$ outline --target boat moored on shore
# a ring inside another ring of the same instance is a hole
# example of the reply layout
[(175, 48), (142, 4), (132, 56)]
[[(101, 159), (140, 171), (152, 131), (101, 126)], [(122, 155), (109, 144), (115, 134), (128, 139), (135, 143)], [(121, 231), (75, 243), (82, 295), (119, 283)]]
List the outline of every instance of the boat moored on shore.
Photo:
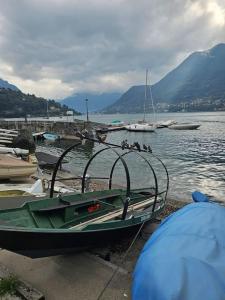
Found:
[[(54, 188), (57, 171), (66, 154), (82, 142), (78, 142), (70, 147), (60, 156), (52, 175), (50, 192), (50, 197), (41, 200), (29, 201), (19, 208), (6, 209), (0, 210), (0, 247), (10, 251), (34, 258), (63, 254), (103, 245), (114, 242), (137, 232), (142, 224), (156, 217), (164, 207), (167, 196), (169, 184), (169, 179), (167, 169), (160, 159), (151, 153), (141, 149), (131, 149), (114, 144), (104, 143), (102, 148), (98, 151), (90, 158), (85, 167), (81, 178), (81, 192), (68, 195), (61, 194), (57, 197), (54, 197)], [(106, 179), (108, 188), (95, 191), (85, 192), (86, 181), (92, 179), (87, 173), (92, 162), (98, 155), (106, 151), (110, 151), (115, 155), (112, 161), (111, 169), (107, 164), (106, 171), (110, 174), (106, 177), (95, 175), (93, 178), (101, 180)], [(142, 159), (148, 170), (151, 178), (150, 185), (146, 187), (131, 189), (130, 172), (125, 158), (130, 155), (138, 156), (137, 163)], [(126, 187), (117, 188), (113, 187), (113, 182), (115, 168), (122, 163), (125, 173), (125, 182)], [(148, 156), (158, 164), (160, 163), (165, 173), (164, 183), (161, 187), (159, 186), (156, 173)], [(100, 140), (91, 140), (99, 144)]]
[(7, 154), (0, 154), (0, 179), (5, 179), (22, 178), (27, 177), (35, 173), (37, 169), (37, 165), (23, 160), (20, 158)]

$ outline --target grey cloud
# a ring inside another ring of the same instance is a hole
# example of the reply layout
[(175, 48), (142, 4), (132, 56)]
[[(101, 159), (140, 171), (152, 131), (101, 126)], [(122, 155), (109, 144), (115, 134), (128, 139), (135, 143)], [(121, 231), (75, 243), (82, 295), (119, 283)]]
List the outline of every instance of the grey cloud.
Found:
[[(207, 12), (206, 6), (209, 1), (171, 0), (116, 0), (112, 1), (94, 0), (77, 1), (73, 0), (14, 0), (8, 1), (0, 0), (1, 9), (0, 14), (0, 58), (13, 67), (15, 76), (25, 79), (39, 80), (43, 78), (54, 78), (59, 79), (63, 82), (76, 86), (77, 81), (88, 81), (106, 74), (125, 73), (131, 71), (143, 74), (145, 67), (150, 67), (154, 79), (158, 79), (178, 62), (178, 56), (181, 60), (190, 52), (200, 49), (209, 48), (224, 38), (224, 26), (218, 29), (210, 23), (211, 14)], [(189, 13), (192, 5), (197, 3), (204, 12), (197, 16), (193, 13)], [(225, 8), (223, 1), (217, 0), (217, 4)]]

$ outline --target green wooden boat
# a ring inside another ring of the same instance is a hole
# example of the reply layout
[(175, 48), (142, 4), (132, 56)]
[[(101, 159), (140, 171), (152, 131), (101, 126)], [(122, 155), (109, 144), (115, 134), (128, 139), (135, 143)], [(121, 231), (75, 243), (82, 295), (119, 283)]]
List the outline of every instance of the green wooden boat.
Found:
[(123, 217), (124, 209), (124, 204), (127, 198), (125, 190), (116, 189), (80, 194), (68, 195), (63, 197), (27, 202), (20, 208), (0, 210), (0, 247), (8, 250), (34, 258), (53, 255), (64, 254), (69, 251), (74, 251), (97, 246), (107, 245), (107, 243), (120, 239), (129, 235), (139, 228), (142, 223), (154, 217), (162, 208), (159, 201), (154, 212), (151, 210), (154, 202), (154, 195), (147, 191), (133, 191), (130, 193), (129, 206), (126, 213), (126, 218)]
[[(164, 191), (159, 192), (155, 172), (149, 163), (149, 166), (155, 177), (155, 186), (147, 188), (137, 189), (130, 189), (130, 183), (129, 170), (123, 157), (131, 151), (125, 152), (122, 155), (118, 154), (118, 158), (114, 162), (109, 177), (109, 189), (100, 191), (85, 192), (85, 183), (87, 171), (92, 160), (100, 153), (110, 149), (117, 153), (109, 144), (104, 148), (95, 153), (88, 162), (83, 173), (82, 180), (82, 192), (78, 194), (60, 195), (55, 198), (53, 194), (54, 188), (54, 184), (57, 171), (65, 155), (74, 147), (81, 143), (77, 143), (66, 150), (59, 159), (54, 170), (51, 185), (50, 198), (42, 200), (28, 201), (18, 208), (0, 210), (0, 247), (32, 258), (63, 254), (73, 251), (99, 246), (105, 246), (109, 243), (119, 240), (132, 234), (134, 235), (143, 223), (156, 217), (159, 212), (163, 209), (167, 195), (168, 185)], [(126, 189), (112, 189), (112, 182), (113, 172), (119, 160), (121, 160), (125, 169), (127, 184)]]

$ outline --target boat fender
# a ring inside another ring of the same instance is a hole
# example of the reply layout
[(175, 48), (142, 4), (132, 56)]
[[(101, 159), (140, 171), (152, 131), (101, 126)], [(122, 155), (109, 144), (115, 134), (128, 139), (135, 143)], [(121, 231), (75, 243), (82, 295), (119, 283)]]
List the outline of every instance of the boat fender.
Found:
[(198, 191), (196, 191), (192, 193), (192, 198), (194, 202), (209, 202), (209, 198), (204, 194)]
[(100, 209), (101, 207), (99, 203), (93, 205), (89, 207), (88, 208), (88, 212), (91, 213), (96, 211)]

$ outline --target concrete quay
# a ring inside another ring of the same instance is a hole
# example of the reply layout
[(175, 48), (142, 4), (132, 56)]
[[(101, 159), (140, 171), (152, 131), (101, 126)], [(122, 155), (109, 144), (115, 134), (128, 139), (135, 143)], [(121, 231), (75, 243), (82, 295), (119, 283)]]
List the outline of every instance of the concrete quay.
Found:
[(28, 283), (43, 294), (46, 300), (98, 300), (96, 299), (105, 300), (109, 299), (115, 300), (130, 299), (130, 291), (131, 275), (125, 271), (120, 269), (116, 274), (112, 281), (106, 289), (100, 299), (99, 296), (114, 272), (116, 267), (109, 263), (92, 255), (85, 253), (37, 259), (33, 259), (12, 253), (5, 250), (0, 250), (0, 263), (4, 264), (11, 271), (20, 278)]

